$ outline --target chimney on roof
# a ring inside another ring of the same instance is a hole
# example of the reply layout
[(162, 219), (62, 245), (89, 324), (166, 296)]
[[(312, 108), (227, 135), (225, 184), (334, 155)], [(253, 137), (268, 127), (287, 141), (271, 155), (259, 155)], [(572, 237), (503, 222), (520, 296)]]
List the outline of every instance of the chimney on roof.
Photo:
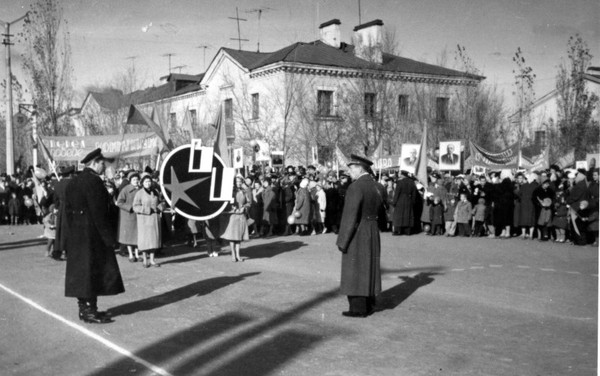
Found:
[(340, 40), (340, 27), (341, 23), (339, 19), (333, 19), (324, 23), (319, 26), (320, 32), (320, 40), (324, 43), (331, 46), (336, 48), (340, 48), (341, 41)]
[(383, 60), (383, 54), (382, 50), (383, 42), (383, 22), (379, 19), (357, 26), (354, 29), (353, 42), (354, 46), (354, 53), (356, 57), (378, 64), (382, 64)]

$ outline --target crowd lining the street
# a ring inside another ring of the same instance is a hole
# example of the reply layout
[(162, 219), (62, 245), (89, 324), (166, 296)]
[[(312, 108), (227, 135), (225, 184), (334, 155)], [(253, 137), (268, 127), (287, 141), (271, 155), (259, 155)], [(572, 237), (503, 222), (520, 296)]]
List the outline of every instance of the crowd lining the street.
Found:
[[(537, 239), (541, 241), (569, 242), (577, 245), (598, 244), (598, 170), (564, 170), (553, 165), (549, 170), (527, 173), (518, 173), (514, 176), (493, 172), (488, 175), (453, 175), (431, 171), (426, 188), (405, 171), (382, 173), (378, 182), (384, 186), (385, 211), (379, 214), (380, 229), (396, 235), (417, 234), (472, 237)], [(219, 242), (230, 241), (232, 261), (240, 261), (240, 242), (253, 237), (287, 236), (293, 234), (304, 236), (333, 232), (337, 233), (344, 205), (345, 193), (350, 183), (350, 177), (343, 172), (321, 171), (311, 165), (306, 168), (289, 166), (282, 170), (256, 168), (247, 176), (236, 176), (233, 203), (218, 217), (209, 221), (186, 220), (169, 209), (158, 185), (158, 174), (147, 167), (145, 171), (119, 170), (112, 179), (105, 178), (105, 185), (114, 205), (109, 209), (122, 247), (119, 252), (133, 263), (142, 260), (144, 267), (159, 266), (154, 257), (165, 241), (182, 232), (188, 234), (190, 246), (197, 247), (199, 238), (205, 238), (210, 257), (218, 256)], [(9, 177), (4, 174), (0, 176), (0, 225), (44, 224), (44, 235), (48, 240), (47, 255), (56, 258), (65, 257), (60, 244), (54, 244), (61, 197), (65, 193), (55, 173), (37, 177), (34, 168)], [(62, 185), (76, 172), (72, 167), (61, 168)]]

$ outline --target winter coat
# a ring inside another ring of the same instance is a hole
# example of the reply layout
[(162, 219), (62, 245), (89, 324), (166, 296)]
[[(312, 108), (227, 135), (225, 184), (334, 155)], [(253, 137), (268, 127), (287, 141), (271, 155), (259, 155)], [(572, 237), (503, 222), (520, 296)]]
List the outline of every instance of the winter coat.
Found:
[(44, 237), (48, 239), (55, 239), (56, 237), (56, 214), (52, 213), (50, 213), (45, 216), (43, 220), (44, 228)]
[(127, 245), (136, 245), (138, 240), (137, 229), (137, 216), (133, 209), (133, 201), (137, 192), (140, 189), (129, 184), (120, 191), (116, 204), (120, 208), (119, 215), (119, 232), (118, 239), (119, 243)]
[(323, 189), (316, 191), (314, 219), (316, 222), (321, 223), (325, 222), (327, 204), (326, 195)]
[(393, 213), (393, 227), (414, 227), (415, 215), (414, 208), (418, 193), (415, 183), (410, 179), (405, 177), (397, 181), (396, 187), (394, 193), (392, 203), (394, 208)]
[(485, 204), (478, 204), (472, 209), (473, 218), (475, 221), (479, 221), (484, 222), (487, 208)]
[(8, 202), (8, 212), (11, 217), (15, 216), (17, 217), (21, 215), (21, 203), (19, 199), (17, 198), (11, 198)]
[(65, 213), (66, 224), (64, 234), (66, 238), (66, 249), (68, 256), (66, 264), (65, 295), (69, 297), (91, 298), (103, 295), (114, 295), (124, 292), (124, 287), (114, 250), (117, 242), (115, 234), (108, 219), (109, 195), (100, 177), (91, 169), (85, 167), (84, 171), (70, 181), (66, 188), (65, 203)]
[(520, 203), (519, 212), (519, 223), (515, 223), (515, 226), (519, 226), (528, 227), (535, 226), (536, 222), (536, 211), (535, 204), (533, 200), (533, 193), (540, 185), (536, 182), (522, 184), (518, 194), (518, 199)]
[(383, 205), (383, 199), (378, 190), (376, 181), (369, 174), (364, 174), (351, 184), (347, 190), (344, 208), (338, 236), (336, 244), (342, 253), (341, 293), (350, 296), (375, 296), (381, 292), (380, 251), (380, 236), (377, 219)]
[(263, 209), (264, 207), (262, 220), (266, 223), (270, 225), (276, 225), (279, 223), (278, 219), (278, 215), (279, 203), (278, 196), (272, 187), (267, 187), (262, 193)]
[(161, 219), (162, 205), (159, 205), (159, 194), (153, 190), (147, 191), (144, 189), (139, 189), (135, 194), (132, 207), (137, 217), (136, 221), (138, 238), (136, 242), (139, 251), (154, 250), (162, 248), (161, 231)]
[(472, 206), (470, 202), (468, 201), (459, 201), (456, 206), (454, 217), (456, 222), (459, 223), (467, 223), (471, 220), (472, 212)]
[(300, 213), (300, 217), (296, 219), (295, 223), (301, 225), (308, 225), (310, 221), (311, 207), (311, 200), (309, 192), (307, 188), (299, 188), (296, 194), (296, 201), (294, 211), (298, 211)]
[(450, 202), (446, 205), (445, 210), (444, 217), (446, 222), (452, 222), (456, 221), (454, 216), (456, 208), (458, 201), (455, 201), (454, 204), (450, 203)]
[(58, 210), (56, 230), (55, 249), (61, 251), (66, 249), (66, 239), (62, 235), (66, 225), (64, 210), (66, 197), (66, 189), (72, 178), (63, 178), (55, 184), (55, 205)]
[(430, 218), (431, 224), (432, 226), (439, 225), (444, 225), (444, 206), (440, 203), (436, 204), (434, 204), (430, 206)]

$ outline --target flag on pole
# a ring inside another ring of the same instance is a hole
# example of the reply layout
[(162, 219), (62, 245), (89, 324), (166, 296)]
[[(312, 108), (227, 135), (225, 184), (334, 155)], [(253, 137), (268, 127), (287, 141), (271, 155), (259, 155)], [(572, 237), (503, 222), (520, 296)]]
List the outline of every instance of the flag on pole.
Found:
[(182, 121), (182, 128), (188, 130), (190, 139), (194, 139), (194, 131), (191, 119), (190, 111), (189, 110), (189, 106), (187, 106), (185, 112), (184, 117)]
[(340, 164), (342, 166), (347, 166), (347, 165), (349, 161), (348, 159), (336, 144), (335, 149), (335, 159), (339, 169)]
[(228, 147), (227, 139), (226, 128), (222, 120), (222, 109), (220, 106), (214, 124), (217, 131), (215, 139), (214, 148), (214, 152), (220, 156), (224, 163), (225, 167), (232, 167), (232, 165)]
[(59, 181), (61, 180), (56, 168), (56, 163), (49, 150), (40, 137), (38, 135), (37, 140), (38, 145), (41, 145), (42, 150), (44, 155), (48, 162), (50, 169), (56, 174), (57, 178)]
[(420, 146), (419, 157), (416, 164), (415, 173), (418, 180), (426, 187), (428, 182), (427, 165), (427, 123), (425, 122)]
[(170, 145), (160, 125), (155, 122), (152, 118), (154, 117), (154, 108), (151, 117), (149, 117), (133, 105), (131, 105), (129, 111), (126, 124), (144, 125), (149, 127), (152, 131), (156, 133), (158, 137), (162, 140), (164, 145), (168, 148), (170, 148)]
[(373, 153), (369, 159), (372, 160), (378, 159), (382, 157), (383, 153), (383, 139), (381, 139)]

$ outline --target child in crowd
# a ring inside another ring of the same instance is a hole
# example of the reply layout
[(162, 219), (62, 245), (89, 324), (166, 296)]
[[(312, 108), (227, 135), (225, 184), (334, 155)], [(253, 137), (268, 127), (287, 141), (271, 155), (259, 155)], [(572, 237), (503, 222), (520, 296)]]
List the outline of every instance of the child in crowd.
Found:
[(469, 224), (471, 220), (472, 212), (472, 205), (467, 199), (467, 195), (464, 193), (460, 193), (460, 202), (457, 204), (454, 217), (457, 224), (458, 235), (465, 237), (468, 237), (470, 233), (470, 228)]
[(455, 236), (456, 228), (456, 224), (454, 216), (457, 204), (457, 201), (455, 197), (452, 197), (449, 202), (446, 206), (444, 215), (446, 231), (445, 234), (447, 236)]
[(439, 197), (435, 196), (433, 199), (433, 202), (430, 208), (431, 234), (434, 235), (443, 235), (444, 217), (444, 207)]
[(554, 204), (553, 218), (551, 224), (554, 229), (556, 233), (556, 242), (564, 243), (566, 240), (566, 230), (568, 227), (568, 209), (565, 200), (564, 196), (560, 196)]
[(11, 198), (8, 203), (8, 213), (10, 217), (10, 220), (12, 225), (16, 225), (19, 223), (19, 219), (21, 210), (21, 203), (17, 196), (18, 195), (14, 192), (11, 193)]
[(485, 200), (483, 197), (479, 197), (477, 205), (472, 209), (473, 221), (473, 233), (472, 233), (474, 237), (479, 237), (485, 235), (484, 230), (484, 225), (487, 208), (485, 204)]
[(56, 218), (58, 211), (55, 205), (51, 204), (49, 207), (49, 213), (45, 216), (43, 220), (44, 230), (44, 237), (47, 237), (46, 257), (52, 257), (54, 249), (54, 245), (56, 234)]

